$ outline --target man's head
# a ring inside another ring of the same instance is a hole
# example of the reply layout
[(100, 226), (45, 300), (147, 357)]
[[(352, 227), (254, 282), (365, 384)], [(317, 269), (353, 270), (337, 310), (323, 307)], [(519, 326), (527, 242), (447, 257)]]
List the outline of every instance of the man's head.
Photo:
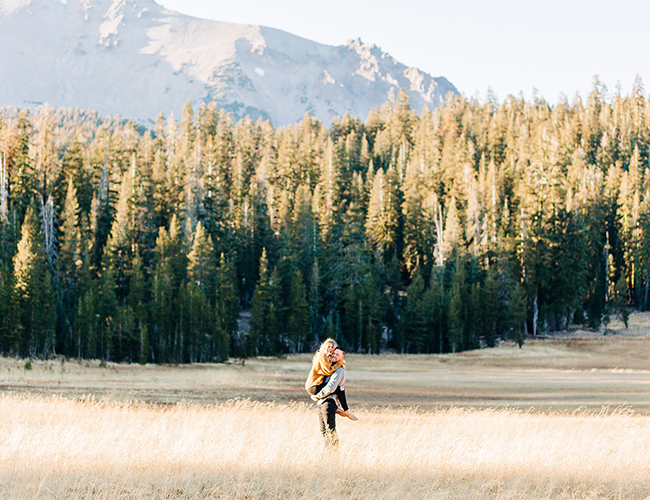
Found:
[(335, 348), (331, 355), (332, 362), (335, 363), (344, 359), (344, 354), (345, 354), (343, 350), (339, 348)]

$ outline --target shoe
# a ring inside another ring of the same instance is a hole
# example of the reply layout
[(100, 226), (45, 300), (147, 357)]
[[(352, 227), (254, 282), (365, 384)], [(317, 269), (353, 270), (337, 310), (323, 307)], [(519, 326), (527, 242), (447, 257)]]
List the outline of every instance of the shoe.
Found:
[(350, 419), (351, 420), (356, 421), (359, 419), (355, 415), (350, 412), (350, 410), (346, 410), (348, 411), (341, 411), (340, 414), (338, 410), (336, 413), (342, 416), (344, 416)]

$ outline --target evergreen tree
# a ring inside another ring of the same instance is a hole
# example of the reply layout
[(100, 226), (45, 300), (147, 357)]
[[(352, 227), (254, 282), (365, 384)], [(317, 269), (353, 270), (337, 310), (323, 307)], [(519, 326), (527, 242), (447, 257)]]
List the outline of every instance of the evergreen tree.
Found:
[(191, 281), (181, 288), (179, 299), (181, 303), (181, 332), (180, 349), (182, 354), (180, 360), (184, 362), (203, 362), (213, 359), (210, 352), (211, 342), (215, 330), (214, 317), (214, 311), (205, 294), (196, 281)]
[(79, 298), (78, 293), (79, 272), (82, 265), (82, 249), (81, 233), (79, 227), (79, 206), (73, 181), (71, 176), (68, 182), (67, 192), (61, 218), (61, 236), (56, 269), (58, 284), (57, 288), (58, 334), (60, 341), (60, 348), (69, 354), (79, 350), (75, 348), (75, 341), (73, 327), (73, 319)]
[(25, 110), (21, 110), (17, 118), (15, 126), (11, 129), (11, 147), (4, 158), (7, 170), (7, 175), (9, 183), (10, 203), (17, 211), (19, 220), (25, 214), (36, 192), (37, 186), (37, 179), (34, 173), (33, 161), (30, 156), (30, 147), (34, 131), (34, 127), (30, 119), (29, 112)]
[(153, 362), (167, 362), (178, 361), (178, 352), (177, 348), (178, 340), (178, 316), (177, 311), (178, 301), (174, 299), (179, 295), (174, 285), (174, 278), (170, 259), (163, 259), (156, 263), (152, 279), (151, 300), (149, 304), (151, 321), (148, 330), (150, 334), (151, 358)]
[(203, 292), (210, 301), (214, 300), (215, 261), (214, 250), (211, 237), (205, 233), (201, 223), (199, 222), (196, 227), (191, 250), (188, 256), (187, 272), (190, 282), (194, 282)]
[(466, 283), (465, 260), (462, 256), (458, 255), (455, 261), (455, 265), (452, 277), (450, 290), (448, 310), (449, 332), (449, 341), (452, 353), (463, 349), (466, 339), (466, 331), (464, 299), (466, 295), (465, 289)]
[(389, 255), (397, 251), (397, 235), (400, 223), (399, 216), (399, 199), (394, 183), (394, 172), (390, 169), (388, 174), (384, 174), (384, 170), (380, 169), (376, 173), (373, 182), (366, 224), (367, 237), (382, 255)]
[(291, 282), (291, 286), (289, 304), (288, 333), (290, 344), (290, 351), (293, 353), (303, 352), (306, 345), (308, 345), (309, 337), (309, 322), (308, 305), (306, 295), (306, 291), (301, 272), (298, 270), (293, 275)]
[(491, 266), (487, 273), (484, 287), (482, 290), (482, 329), (485, 342), (488, 347), (494, 347), (499, 333), (500, 305), (499, 300), (500, 286), (493, 266)]
[(96, 308), (96, 295), (94, 287), (87, 290), (78, 300), (74, 318), (74, 328), (76, 351), (70, 353), (81, 358), (93, 358), (97, 357), (97, 347), (98, 335), (100, 326), (95, 312)]
[(247, 337), (246, 348), (246, 354), (249, 356), (256, 356), (262, 354), (268, 355), (273, 353), (274, 345), (278, 336), (278, 329), (277, 320), (270, 288), (270, 284), (268, 274), (268, 262), (265, 248), (260, 259), (259, 273), (260, 277), (255, 289), (252, 301), (250, 330)]
[(236, 276), (233, 264), (221, 254), (219, 266), (216, 276), (216, 294), (215, 301), (216, 329), (213, 344), (213, 356), (219, 361), (227, 360), (230, 351), (235, 355), (240, 355), (246, 350), (238, 334), (239, 306), (238, 302)]
[(509, 294), (508, 301), (508, 305), (506, 309), (507, 329), (508, 338), (516, 342), (520, 348), (524, 345), (524, 326), (526, 318), (526, 303), (525, 290), (519, 283), (515, 283)]
[(97, 357), (105, 361), (109, 361), (115, 358), (115, 354), (116, 346), (119, 350), (119, 345), (114, 345), (114, 333), (118, 316), (118, 300), (116, 294), (116, 285), (111, 267), (107, 267), (102, 274), (98, 282), (97, 291), (95, 302), (95, 311), (97, 323), (94, 342), (95, 346), (95, 351), (92, 356)]
[(148, 334), (148, 319), (146, 303), (147, 299), (146, 294), (146, 285), (142, 261), (139, 251), (137, 249), (129, 279), (129, 293), (127, 303), (133, 316), (133, 330), (130, 336), (129, 357), (132, 360), (144, 363), (150, 358), (150, 348)]
[(627, 285), (624, 274), (621, 274), (614, 287), (614, 296), (612, 302), (613, 307), (616, 311), (616, 315), (621, 319), (626, 329), (628, 328), (629, 319), (630, 315), (628, 305), (628, 298)]
[(131, 264), (133, 259), (134, 239), (135, 234), (133, 230), (131, 209), (133, 190), (133, 174), (129, 171), (124, 175), (120, 189), (120, 194), (116, 209), (115, 219), (112, 224), (110, 234), (106, 244), (105, 253), (106, 263), (103, 265), (111, 265), (113, 277), (117, 286), (116, 293), (118, 300), (123, 301), (128, 293), (128, 276), (131, 270)]
[(28, 207), (21, 231), (21, 237), (13, 263), (14, 271), (14, 300), (19, 311), (22, 327), (21, 351), (22, 355), (32, 358), (41, 355), (46, 358), (54, 353), (56, 313), (56, 303), (47, 258), (44, 249), (43, 233), (33, 204)]
[(425, 306), (424, 300), (425, 286), (424, 280), (418, 272), (408, 288), (406, 299), (400, 321), (401, 336), (403, 340), (404, 350), (410, 353), (426, 352), (428, 341), (428, 325), (427, 316), (429, 312)]
[(0, 263), (0, 352), (5, 355), (15, 354), (19, 352), (22, 335), (22, 326), (18, 301), (19, 297), (14, 292), (14, 288), (13, 275), (4, 263)]
[(428, 288), (423, 299), (423, 306), (428, 313), (429, 335), (429, 340), (430, 352), (434, 352), (443, 353), (447, 348), (449, 335), (448, 334), (448, 297), (449, 293), (445, 284), (445, 268), (435, 266), (432, 270)]

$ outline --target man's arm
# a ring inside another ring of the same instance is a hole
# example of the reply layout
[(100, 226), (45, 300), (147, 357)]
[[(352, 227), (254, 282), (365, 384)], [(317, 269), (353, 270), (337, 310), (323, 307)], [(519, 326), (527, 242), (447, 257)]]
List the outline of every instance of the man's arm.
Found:
[(325, 398), (335, 391), (337, 387), (341, 387), (341, 389), (344, 389), (345, 379), (345, 368), (341, 367), (330, 376), (330, 378), (328, 382), (319, 393), (312, 397), (312, 399), (319, 400)]

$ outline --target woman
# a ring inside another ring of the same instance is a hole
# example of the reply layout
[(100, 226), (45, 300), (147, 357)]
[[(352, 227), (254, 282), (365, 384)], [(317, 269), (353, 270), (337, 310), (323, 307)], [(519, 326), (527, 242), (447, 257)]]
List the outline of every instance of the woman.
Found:
[[(331, 359), (332, 354), (338, 346), (332, 338), (328, 338), (323, 342), (318, 350), (314, 355), (312, 361), (312, 366), (305, 385), (306, 390), (311, 395), (315, 395), (322, 387), (324, 378), (333, 374), (336, 369), (345, 365), (344, 360), (333, 365)], [(314, 388), (321, 386), (318, 390)]]

